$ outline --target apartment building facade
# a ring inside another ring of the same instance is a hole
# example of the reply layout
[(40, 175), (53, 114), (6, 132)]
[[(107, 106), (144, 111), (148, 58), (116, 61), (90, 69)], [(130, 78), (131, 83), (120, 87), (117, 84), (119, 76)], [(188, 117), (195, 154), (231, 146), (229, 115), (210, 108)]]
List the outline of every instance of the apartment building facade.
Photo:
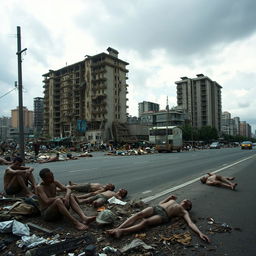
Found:
[(248, 138), (251, 138), (251, 128), (250, 124), (249, 124), (245, 121), (241, 121), (240, 124), (240, 135)]
[(9, 134), (9, 130), (11, 126), (11, 118), (9, 117), (1, 117), (0, 120), (0, 141), (4, 141), (8, 139), (10, 135)]
[(34, 131), (36, 135), (38, 135), (42, 132), (43, 128), (44, 112), (44, 98), (40, 97), (36, 97), (35, 99), (34, 97)]
[(224, 135), (225, 134), (233, 136), (236, 135), (236, 131), (235, 120), (231, 118), (231, 113), (227, 112), (228, 111), (224, 111), (222, 114), (221, 119), (221, 131)]
[(146, 112), (152, 111), (153, 112), (158, 112), (159, 110), (159, 104), (151, 102), (145, 101), (141, 102), (138, 105), (138, 115), (140, 118), (142, 114)]
[(208, 77), (202, 74), (198, 74), (196, 78), (181, 77), (180, 81), (174, 82), (177, 86), (177, 105), (185, 109), (188, 114), (191, 121), (192, 126), (198, 128), (205, 126), (210, 126), (216, 128), (219, 132), (221, 129), (221, 115), (222, 111), (221, 92), (221, 86), (217, 82), (213, 81)]
[(127, 119), (127, 75), (128, 71), (125, 67), (130, 64), (118, 58), (118, 51), (109, 47), (106, 53), (102, 53), (92, 56), (87, 55), (83, 61), (67, 66), (55, 71), (51, 70), (47, 73), (43, 75), (44, 79), (44, 134), (52, 138), (72, 136), (79, 137), (85, 137), (88, 142), (95, 143), (105, 142), (110, 140), (114, 140), (122, 136), (122, 131), (126, 130), (125, 124)]
[[(27, 107), (23, 107), (23, 116), (24, 128), (28, 128), (32, 129), (34, 124), (34, 112), (30, 110), (27, 109)], [(19, 127), (19, 107), (18, 107), (15, 109), (11, 110), (11, 127), (14, 128), (18, 129)]]

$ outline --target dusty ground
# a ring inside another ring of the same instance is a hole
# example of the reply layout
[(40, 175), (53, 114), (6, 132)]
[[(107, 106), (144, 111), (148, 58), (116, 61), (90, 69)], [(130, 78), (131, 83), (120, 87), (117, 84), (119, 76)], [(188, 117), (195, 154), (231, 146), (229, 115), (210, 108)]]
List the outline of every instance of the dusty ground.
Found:
[[(34, 234), (46, 238), (50, 238), (56, 234), (60, 234), (60, 239), (77, 238), (89, 232), (95, 238), (95, 242), (97, 253), (103, 253), (103, 248), (108, 246), (119, 249), (128, 244), (133, 240), (137, 238), (149, 245), (155, 248), (148, 250), (138, 247), (123, 253), (117, 252), (104, 252), (108, 255), (119, 255), (148, 256), (153, 255), (157, 256), (186, 255), (221, 255), (217, 253), (218, 248), (212, 244), (208, 244), (200, 240), (195, 234), (190, 231), (185, 223), (182, 219), (176, 218), (169, 223), (147, 229), (139, 233), (130, 235), (117, 239), (108, 236), (105, 231), (111, 228), (116, 227), (133, 213), (137, 212), (146, 207), (146, 205), (139, 201), (135, 202), (131, 201), (126, 206), (106, 205), (106, 209), (111, 209), (118, 217), (118, 219), (114, 225), (100, 226), (95, 222), (90, 225), (90, 229), (85, 232), (77, 231), (64, 219), (51, 223), (43, 221), (40, 217), (24, 217), (18, 216), (18, 220), (24, 223), (30, 222), (53, 231), (52, 235), (47, 234), (31, 228), (31, 235)], [(213, 225), (208, 224), (207, 218), (199, 216), (195, 217), (192, 213), (192, 220), (203, 230), (208, 230), (208, 234), (214, 234), (220, 232), (229, 232), (230, 230), (222, 230), (218, 227), (213, 231)], [(9, 255), (24, 255), (27, 248), (18, 248), (15, 241), (13, 241), (2, 250), (2, 255), (7, 255), (8, 252), (13, 252)], [(86, 205), (81, 205), (82, 209), (90, 216), (97, 215), (97, 211), (94, 209)], [(76, 250), (70, 250), (77, 255), (82, 252), (85, 246), (83, 243), (82, 245), (78, 245)], [(1, 239), (14, 238), (14, 236), (10, 234), (0, 234)], [(9, 205), (13, 203), (1, 202), (1, 207), (7, 204)], [(57, 255), (67, 255), (69, 254), (64, 252)]]

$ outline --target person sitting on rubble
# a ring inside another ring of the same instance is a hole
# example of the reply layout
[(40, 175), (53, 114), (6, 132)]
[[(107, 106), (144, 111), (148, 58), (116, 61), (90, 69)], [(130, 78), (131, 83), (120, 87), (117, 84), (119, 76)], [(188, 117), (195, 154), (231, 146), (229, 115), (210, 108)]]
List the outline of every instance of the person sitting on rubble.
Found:
[[(23, 160), (23, 159), (19, 157), (15, 157), (12, 164), (7, 168), (4, 174), (4, 189), (7, 195), (14, 195), (19, 193), (23, 194), (28, 197), (35, 195), (31, 192), (35, 190), (36, 184), (32, 171), (33, 172), (34, 168), (22, 166)], [(31, 191), (28, 187), (28, 185), (31, 185)]]
[(74, 156), (71, 154), (71, 153), (67, 153), (67, 160), (76, 160), (79, 158)]
[[(67, 188), (59, 182), (54, 179), (54, 174), (47, 168), (43, 168), (39, 174), (43, 182), (37, 186), (36, 190), (39, 200), (39, 204), (41, 215), (45, 221), (55, 221), (59, 219), (63, 216), (67, 218), (74, 226), (78, 230), (84, 230), (89, 229), (87, 225), (91, 222), (95, 220), (96, 216), (88, 217), (84, 213), (78, 204), (75, 198), (71, 193), (71, 190)], [(70, 214), (69, 209), (70, 208), (80, 216), (81, 220), (80, 222)], [(57, 188), (61, 190), (66, 192), (65, 197), (56, 196)]]
[(7, 161), (6, 159), (0, 157), (0, 165), (9, 165), (13, 163), (11, 161)]
[(65, 186), (68, 188), (75, 191), (85, 193), (87, 194), (82, 196), (84, 199), (88, 197), (93, 196), (108, 190), (114, 191), (115, 187), (113, 184), (108, 184), (104, 185), (99, 183), (87, 183), (79, 184), (69, 181), (69, 185)]
[(140, 231), (147, 227), (159, 225), (167, 222), (171, 219), (175, 217), (182, 217), (187, 223), (190, 228), (203, 240), (207, 242), (210, 242), (209, 238), (199, 230), (197, 226), (193, 223), (189, 215), (188, 211), (190, 211), (192, 207), (191, 201), (185, 199), (178, 204), (176, 201), (177, 197), (171, 194), (170, 196), (163, 200), (156, 206), (148, 207), (141, 211), (135, 214), (129, 218), (118, 227), (114, 229), (107, 230), (107, 233), (112, 236), (118, 238), (124, 235)]
[(218, 186), (231, 189), (231, 190), (235, 190), (235, 189), (238, 184), (236, 183), (230, 182), (236, 178), (232, 177), (224, 177), (220, 175), (216, 175), (211, 173), (207, 173), (208, 176), (205, 176), (200, 179), (200, 181), (204, 184), (210, 185), (213, 186)]
[[(95, 208), (103, 206), (111, 197), (115, 197), (120, 200), (127, 196), (128, 191), (124, 189), (121, 189), (117, 192), (116, 192), (109, 190), (106, 191), (98, 194), (97, 195), (84, 198), (83, 195), (79, 196), (76, 197), (78, 201), (79, 204), (85, 203), (90, 204), (92, 204)], [(87, 196), (86, 194), (85, 196)]]
[(41, 163), (55, 162), (60, 160), (59, 157), (59, 153), (55, 153), (57, 154), (53, 157), (49, 157), (51, 158), (43, 160), (38, 160), (38, 163), (42, 164)]

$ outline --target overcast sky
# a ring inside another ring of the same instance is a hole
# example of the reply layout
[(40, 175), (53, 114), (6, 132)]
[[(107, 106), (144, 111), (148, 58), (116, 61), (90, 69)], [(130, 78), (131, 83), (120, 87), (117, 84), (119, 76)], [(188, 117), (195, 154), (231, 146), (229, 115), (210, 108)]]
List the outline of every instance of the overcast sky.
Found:
[[(222, 110), (231, 112), (232, 117), (239, 116), (242, 121), (246, 121), (252, 125), (254, 131), (256, 127), (256, 17), (256, 0), (250, 0), (121, 0), (46, 0), (42, 1), (34, 0), (0, 0), (1, 29), (0, 34), (0, 97), (14, 88), (14, 81), (17, 81), (17, 43), (16, 38), (17, 26), (21, 26), (22, 42), (22, 48), (28, 48), (26, 55), (23, 55), (23, 64), (24, 105), (33, 111), (33, 98), (43, 96), (43, 90), (42, 75), (50, 69), (55, 70), (82, 60), (86, 54), (91, 55), (105, 52), (109, 46), (118, 50), (120, 58), (129, 63), (128, 83), (129, 115), (138, 115), (138, 102), (149, 101), (159, 103), (161, 108), (165, 108), (167, 95), (171, 107), (177, 105), (175, 81), (179, 81), (182, 76), (193, 78), (198, 74), (202, 73), (222, 85)], [(18, 94), (16, 90), (0, 99), (0, 116), (10, 116), (10, 110), (18, 106)]]

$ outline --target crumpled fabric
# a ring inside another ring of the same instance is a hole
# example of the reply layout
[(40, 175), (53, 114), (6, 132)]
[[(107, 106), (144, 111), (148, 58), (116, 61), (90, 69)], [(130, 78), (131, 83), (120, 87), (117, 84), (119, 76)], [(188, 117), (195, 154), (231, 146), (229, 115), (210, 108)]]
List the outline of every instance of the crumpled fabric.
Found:
[(20, 247), (26, 246), (28, 248), (32, 248), (44, 243), (46, 243), (47, 239), (46, 239), (42, 237), (38, 237), (34, 234), (31, 236), (23, 236), (21, 237), (22, 241), (20, 244)]
[(58, 234), (53, 237), (50, 239), (46, 239), (42, 237), (39, 237), (34, 234), (31, 236), (22, 236), (19, 245), (19, 247), (27, 246), (25, 247), (29, 248), (33, 248), (41, 244), (53, 244), (61, 242), (58, 240), (59, 236)]
[(183, 245), (189, 245), (191, 243), (192, 239), (191, 235), (189, 231), (186, 232), (181, 234), (174, 234), (169, 237), (167, 237), (161, 236), (161, 240), (174, 242), (181, 243)]
[(10, 221), (8, 221), (0, 222), (0, 232), (3, 233), (13, 233), (14, 235), (21, 236), (25, 236), (23, 235), (29, 236), (30, 234), (30, 230), (27, 224), (24, 224), (18, 221), (14, 220)]
[(108, 200), (109, 203), (114, 204), (125, 205), (128, 203), (123, 201), (122, 201), (113, 196), (114, 197), (112, 197), (109, 199)]
[(141, 240), (139, 239), (133, 239), (131, 243), (126, 245), (120, 249), (121, 254), (122, 253), (137, 247), (143, 246), (142, 247), (147, 250), (154, 249), (153, 247), (148, 245)]

